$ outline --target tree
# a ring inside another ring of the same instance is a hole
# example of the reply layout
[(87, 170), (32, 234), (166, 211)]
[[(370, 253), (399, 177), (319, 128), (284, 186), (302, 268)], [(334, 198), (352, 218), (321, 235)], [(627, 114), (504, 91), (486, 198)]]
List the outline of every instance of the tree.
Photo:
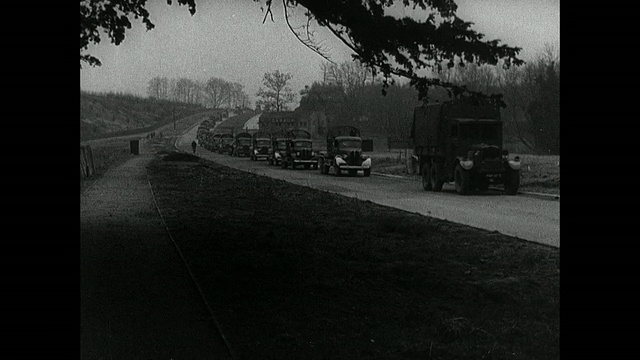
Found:
[(260, 87), (256, 95), (260, 98), (257, 102), (257, 104), (266, 110), (277, 111), (287, 110), (287, 105), (295, 100), (295, 95), (290, 87), (287, 86), (290, 79), (292, 79), (292, 75), (288, 73), (281, 73), (278, 69), (271, 73), (265, 73), (263, 79), (263, 84), (267, 89)]
[(204, 91), (206, 95), (206, 100), (209, 105), (213, 108), (221, 108), (223, 104), (227, 103), (228, 92), (226, 91), (227, 85), (226, 87), (227, 82), (223, 79), (212, 77), (207, 81), (205, 86)]
[[(283, 0), (285, 20), (294, 35), (306, 46), (326, 58), (322, 50), (313, 40), (313, 32), (309, 30), (312, 23), (325, 27), (354, 52), (353, 57), (365, 66), (384, 74), (383, 94), (395, 74), (410, 79), (410, 84), (418, 90), (421, 99), (427, 99), (429, 89), (438, 86), (446, 87), (456, 97), (464, 95), (490, 97), (504, 106), (501, 94), (484, 94), (423, 74), (422, 70), (441, 70), (444, 62), (449, 66), (472, 63), (496, 65), (500, 62), (505, 69), (513, 65), (520, 65), (525, 62), (517, 58), (521, 48), (500, 44), (500, 40), (484, 41), (484, 35), (471, 29), (472, 23), (464, 21), (456, 15), (457, 6), (454, 0), (401, 0), (404, 7), (418, 7), (426, 12), (424, 18), (418, 20), (409, 17), (397, 18), (386, 15), (384, 11), (400, 1), (387, 0), (352, 1), (335, 0)], [(81, 62), (87, 62), (92, 65), (100, 65), (99, 60), (85, 53), (89, 44), (100, 42), (100, 30), (106, 30), (112, 42), (118, 45), (124, 38), (125, 30), (132, 26), (127, 16), (141, 17), (148, 30), (154, 27), (145, 8), (146, 0), (104, 0), (98, 1), (82, 0), (80, 9), (81, 17), (80, 36)], [(290, 25), (289, 9), (304, 7), (308, 22), (300, 31)], [(253, 0), (257, 3), (264, 4), (265, 20), (270, 14), (273, 21), (272, 5), (274, 0)], [(196, 12), (195, 0), (176, 0), (181, 5), (187, 5), (192, 15)]]

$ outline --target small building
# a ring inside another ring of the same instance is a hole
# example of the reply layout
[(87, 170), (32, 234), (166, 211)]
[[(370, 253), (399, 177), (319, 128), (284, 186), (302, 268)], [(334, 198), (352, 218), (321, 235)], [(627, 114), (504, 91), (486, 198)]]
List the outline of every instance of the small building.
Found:
[(278, 112), (264, 112), (259, 116), (258, 125), (259, 130), (270, 133), (295, 129), (302, 129), (310, 132), (313, 136), (322, 135), (322, 130), (326, 125), (326, 118), (323, 113), (317, 112), (310, 113), (299, 111), (282, 111)]

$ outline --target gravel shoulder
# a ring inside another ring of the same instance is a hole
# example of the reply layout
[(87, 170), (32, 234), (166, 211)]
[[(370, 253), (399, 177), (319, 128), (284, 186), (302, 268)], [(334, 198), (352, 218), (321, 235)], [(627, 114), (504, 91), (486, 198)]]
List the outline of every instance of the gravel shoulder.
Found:
[(146, 174), (146, 166), (155, 157), (144, 148), (141, 154), (108, 171), (81, 194), (80, 204), (81, 232), (81, 359), (117, 358), (122, 359), (221, 359), (230, 358), (223, 342), (216, 331), (215, 325), (191, 280), (156, 210)]

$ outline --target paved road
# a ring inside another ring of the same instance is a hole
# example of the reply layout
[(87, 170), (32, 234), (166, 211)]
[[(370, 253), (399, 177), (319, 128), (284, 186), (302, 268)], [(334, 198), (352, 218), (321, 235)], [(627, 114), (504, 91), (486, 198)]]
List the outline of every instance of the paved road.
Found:
[[(498, 232), (531, 241), (556, 247), (560, 247), (560, 202), (533, 198), (524, 196), (506, 196), (497, 191), (490, 191), (484, 194), (464, 196), (457, 195), (452, 186), (446, 186), (441, 193), (425, 192), (418, 182), (373, 176), (365, 179), (362, 175), (355, 177), (337, 177), (330, 175), (321, 175), (318, 170), (286, 170), (273, 166), (269, 166), (267, 162), (254, 162), (246, 158), (236, 158), (209, 152), (200, 146), (197, 153), (203, 157), (228, 166), (314, 188), (374, 202), (380, 204), (472, 226)], [(179, 149), (191, 152), (190, 145), (198, 130), (194, 127), (177, 140), (176, 145)]]

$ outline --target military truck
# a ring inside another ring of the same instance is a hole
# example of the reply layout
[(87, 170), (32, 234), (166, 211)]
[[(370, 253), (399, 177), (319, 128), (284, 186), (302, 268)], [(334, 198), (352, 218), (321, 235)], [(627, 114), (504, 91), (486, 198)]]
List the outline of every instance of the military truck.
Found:
[(371, 173), (371, 159), (367, 156), (362, 154), (362, 140), (359, 129), (352, 126), (334, 126), (328, 130), (326, 138), (327, 150), (319, 152), (318, 157), (318, 166), (322, 174), (329, 174), (332, 170), (336, 176), (340, 176), (343, 171), (347, 171), (350, 176), (357, 175), (358, 171), (362, 170), (365, 177), (369, 177)]
[(272, 144), (268, 159), (270, 165), (277, 165), (275, 166), (281, 165), (281, 161), (283, 157), (286, 150), (286, 144), (288, 140), (286, 132), (271, 133), (271, 142)]
[(232, 133), (223, 133), (220, 137), (218, 148), (218, 153), (221, 154), (227, 153), (225, 154), (231, 155), (232, 153), (233, 147), (234, 137)]
[(263, 159), (267, 160), (270, 156), (270, 153), (272, 145), (271, 143), (271, 139), (268, 133), (258, 131), (252, 135), (251, 156), (251, 161), (257, 161)]
[(418, 164), (424, 190), (429, 191), (441, 191), (444, 183), (454, 181), (456, 192), (462, 195), (468, 194), (474, 191), (485, 192), (491, 184), (503, 184), (505, 193), (514, 196), (518, 191), (520, 180), (520, 160), (517, 156), (510, 160), (508, 150), (503, 149), (502, 137), (503, 131), (499, 106), (492, 101), (479, 99), (462, 99), (420, 106), (414, 109), (413, 122), (411, 132), (414, 148), (414, 158)]
[(241, 132), (236, 135), (233, 143), (233, 147), (232, 156), (241, 157), (248, 157), (252, 154), (250, 149), (251, 147), (252, 136), (249, 132)]
[(285, 149), (282, 154), (281, 165), (284, 170), (288, 167), (295, 170), (298, 165), (302, 165), (305, 169), (309, 169), (311, 167), (317, 168), (317, 158), (315, 153), (313, 152), (311, 135), (308, 131), (300, 129), (288, 130), (285, 136), (287, 140)]

